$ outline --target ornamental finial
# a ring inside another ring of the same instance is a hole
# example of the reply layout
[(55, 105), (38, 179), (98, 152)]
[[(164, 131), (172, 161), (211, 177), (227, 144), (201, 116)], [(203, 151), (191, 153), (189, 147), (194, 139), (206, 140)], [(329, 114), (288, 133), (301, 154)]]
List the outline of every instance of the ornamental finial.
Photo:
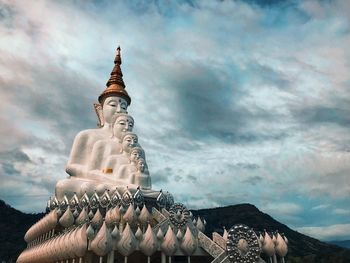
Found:
[(118, 46), (116, 51), (116, 55), (114, 61), (114, 67), (110, 75), (110, 77), (107, 83), (106, 84), (107, 88), (102, 92), (98, 99), (102, 106), (103, 102), (107, 97), (112, 96), (118, 96), (124, 98), (127, 102), (129, 106), (132, 100), (125, 89), (125, 84), (123, 80), (123, 76), (120, 65), (121, 65), (122, 61), (121, 60), (121, 50), (120, 46)]

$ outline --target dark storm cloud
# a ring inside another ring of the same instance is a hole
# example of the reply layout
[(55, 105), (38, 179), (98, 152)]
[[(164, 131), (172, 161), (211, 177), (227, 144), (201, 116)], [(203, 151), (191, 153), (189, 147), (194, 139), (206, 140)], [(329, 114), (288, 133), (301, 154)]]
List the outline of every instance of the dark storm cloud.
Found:
[(172, 168), (168, 167), (167, 167), (166, 168), (154, 171), (151, 176), (152, 176), (152, 184), (156, 184), (168, 182), (170, 177), (172, 176)]
[(13, 149), (9, 151), (0, 152), (0, 169), (1, 177), (2, 177), (4, 181), (6, 177), (11, 179), (15, 177), (22, 177), (21, 171), (17, 168), (16, 169), (15, 165), (24, 165), (28, 163), (32, 163), (28, 155), (21, 150), (19, 149)]
[(31, 161), (28, 155), (21, 150), (19, 149), (11, 149), (13, 150), (2, 152), (0, 152), (0, 161), (3, 162), (5, 161), (13, 163), (14, 162), (31, 162)]
[(256, 4), (263, 7), (270, 7), (276, 5), (288, 5), (295, 4), (295, 1), (287, 0), (288, 1), (284, 0), (241, 0), (241, 2), (246, 3), (252, 4)]
[(238, 163), (234, 165), (230, 165), (231, 167), (244, 168), (242, 169), (254, 170), (259, 168), (260, 166), (258, 164), (252, 163)]
[(15, 9), (13, 8), (8, 4), (2, 4), (4, 5), (0, 5), (0, 22), (5, 24), (5, 26), (9, 28), (13, 27), (13, 21), (16, 14)]
[(350, 102), (346, 107), (342, 108), (334, 106), (330, 107), (320, 105), (312, 107), (303, 108), (298, 111), (296, 117), (306, 124), (312, 124), (316, 125), (325, 124), (335, 124), (349, 128), (350, 122)]
[[(240, 82), (244, 81), (239, 76), (243, 72), (232, 70), (230, 75), (220, 72), (216, 73), (215, 68), (208, 66), (196, 64), (189, 64), (181, 66), (181, 72), (173, 72), (174, 75), (170, 81), (173, 85), (171, 91), (175, 93), (176, 103), (176, 112), (179, 112), (178, 122), (185, 133), (185, 136), (192, 138), (206, 138), (215, 137), (227, 143), (237, 144), (268, 140), (278, 140), (284, 138), (289, 135), (284, 131), (272, 132), (265, 134), (257, 130), (250, 128), (251, 124), (257, 121), (261, 121), (268, 122), (272, 121), (279, 122), (279, 112), (271, 112), (253, 105), (243, 105), (239, 103), (240, 99), (248, 95), (248, 91), (243, 88)], [(262, 79), (268, 79), (269, 82), (273, 82), (276, 86), (288, 86), (288, 82), (277, 76), (277, 74), (271, 74), (272, 70), (268, 69), (267, 67), (257, 66), (251, 72), (262, 71)]]
[(254, 63), (249, 64), (249, 73), (247, 72), (249, 75), (254, 76), (261, 85), (267, 85), (272, 86), (276, 88), (284, 90), (288, 89), (292, 87), (292, 83), (288, 80), (287, 76), (281, 71), (277, 71), (268, 66), (259, 64), (258, 62)]
[[(92, 94), (98, 94), (102, 89), (93, 85), (93, 83), (81, 75), (58, 66), (52, 65), (45, 67), (30, 65), (25, 61), (17, 60), (13, 62), (25, 76), (31, 76), (31, 82), (22, 81), (16, 84), (16, 80), (10, 81), (3, 81), (1, 89), (6, 91), (13, 101), (15, 103), (19, 105), (20, 112), (23, 116), (30, 115), (33, 123), (37, 122), (44, 126), (53, 133), (61, 137), (63, 142), (67, 144), (65, 147), (70, 147), (75, 134), (80, 130), (85, 129), (98, 121), (94, 117), (92, 102), (94, 101)], [(57, 146), (53, 148), (56, 151), (63, 147)]]
[(183, 179), (182, 176), (178, 175), (174, 175), (176, 176), (173, 176), (175, 182), (178, 182), (182, 180)]
[[(26, 184), (51, 191), (57, 181), (48, 174), (42, 174), (42, 171), (36, 172), (35, 167), (40, 167), (41, 163), (37, 163), (30, 159), (28, 155), (20, 149), (15, 148), (9, 151), (0, 152), (0, 172), (3, 183), (7, 182), (18, 181), (18, 185)], [(25, 189), (8, 189), (1, 187), (1, 195), (6, 198), (13, 195), (17, 198), (16, 193), (20, 192)], [(25, 196), (21, 197), (25, 199)]]
[(253, 186), (258, 185), (264, 180), (264, 178), (260, 176), (251, 176), (251, 177), (244, 179), (243, 182), (249, 184)]
[(197, 181), (197, 180), (196, 176), (191, 175), (187, 175), (187, 177), (192, 183), (196, 183)]

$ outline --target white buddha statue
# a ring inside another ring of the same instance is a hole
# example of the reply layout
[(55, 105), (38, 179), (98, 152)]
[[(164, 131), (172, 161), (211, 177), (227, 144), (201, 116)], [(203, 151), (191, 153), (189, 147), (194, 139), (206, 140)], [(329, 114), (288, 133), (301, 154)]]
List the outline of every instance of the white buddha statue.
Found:
[[(81, 196), (85, 193), (91, 196), (95, 191), (101, 195), (106, 189), (122, 191), (128, 188), (131, 193), (136, 192), (139, 185), (143, 190), (144, 197), (156, 198), (160, 192), (151, 189), (151, 183), (143, 149), (139, 147), (136, 134), (131, 133), (134, 123), (133, 118), (127, 114), (127, 108), (130, 104), (131, 100), (125, 88), (120, 67), (121, 63), (120, 52), (120, 48), (118, 47), (116, 57), (114, 61), (115, 65), (112, 71), (110, 78), (107, 83), (107, 87), (98, 98), (100, 104), (95, 104), (95, 108), (99, 122), (99, 128), (86, 130), (81, 132), (75, 137), (68, 163), (66, 168), (69, 178), (59, 181), (56, 185), (55, 191), (57, 199), (61, 201), (66, 193), (68, 199), (76, 193)], [(113, 167), (109, 167), (114, 163)]]
[(141, 159), (145, 160), (145, 154), (142, 148), (140, 147), (135, 147), (131, 149), (129, 156), (129, 163), (120, 166), (118, 170), (114, 173), (116, 180), (124, 180), (130, 182), (128, 183), (132, 183), (131, 176), (131, 174), (137, 171), (138, 161)]
[(135, 147), (139, 146), (138, 142), (138, 138), (136, 134), (131, 132), (126, 132), (122, 139), (122, 148), (119, 154), (113, 155), (108, 156), (104, 163), (103, 162), (103, 167), (102, 171), (106, 172), (107, 171), (113, 173), (117, 172), (119, 168), (121, 165), (129, 163), (129, 159), (131, 150), (134, 146)]
[(66, 171), (69, 175), (84, 178), (86, 178), (86, 172), (91, 161), (90, 155), (94, 145), (98, 140), (109, 139), (112, 135), (111, 127), (115, 119), (115, 115), (121, 113), (127, 113), (127, 106), (130, 105), (131, 100), (125, 89), (125, 85), (122, 78), (122, 73), (120, 68), (121, 62), (120, 51), (120, 47), (118, 47), (115, 59), (114, 61), (115, 65), (111, 73), (110, 78), (107, 83), (107, 87), (99, 97), (98, 99), (102, 109), (102, 114), (98, 114), (99, 120), (101, 128), (85, 130), (78, 133), (74, 140), (71, 152), (66, 169)]
[(108, 158), (111, 156), (119, 155), (122, 151), (122, 139), (127, 132), (131, 132), (133, 128), (134, 124), (133, 118), (129, 115), (125, 113), (119, 113), (115, 115), (115, 121), (113, 125), (112, 132), (112, 136), (109, 138), (100, 140), (96, 142), (93, 146), (91, 153), (90, 159), (87, 166), (87, 171), (96, 170), (101, 170), (106, 168), (105, 164)]
[(120, 48), (118, 47), (114, 63), (115, 65), (111, 73), (110, 78), (107, 83), (107, 87), (98, 98), (100, 104), (95, 104), (95, 109), (98, 116), (99, 124), (97, 129), (90, 129), (79, 132), (75, 138), (73, 144), (66, 168), (66, 172), (71, 176), (69, 178), (59, 181), (56, 186), (56, 196), (59, 198), (63, 197), (64, 193), (78, 192), (82, 183), (89, 179), (87, 176), (88, 167), (91, 160), (90, 156), (94, 145), (97, 141), (110, 138), (112, 135), (112, 125), (115, 119), (115, 114), (127, 113), (127, 107), (131, 104), (131, 99), (125, 89), (125, 85), (122, 78), (122, 73), (120, 67), (121, 63)]
[(138, 169), (130, 175), (130, 183), (139, 186), (143, 190), (150, 190), (152, 186), (151, 183), (151, 177), (150, 177), (146, 162), (144, 159), (140, 158), (141, 159), (138, 159), (136, 167)]

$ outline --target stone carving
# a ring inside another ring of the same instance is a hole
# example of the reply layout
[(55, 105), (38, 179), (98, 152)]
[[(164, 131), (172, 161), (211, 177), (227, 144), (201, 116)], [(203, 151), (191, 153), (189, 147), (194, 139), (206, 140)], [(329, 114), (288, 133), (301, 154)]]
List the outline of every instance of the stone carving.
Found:
[(275, 249), (274, 244), (269, 234), (265, 231), (264, 234), (264, 238), (262, 244), (262, 250), (268, 257), (272, 257), (275, 253)]
[(147, 229), (139, 246), (140, 249), (145, 255), (150, 256), (157, 250), (158, 246), (157, 238), (152, 229), (150, 224), (149, 223)]
[(184, 227), (186, 225), (190, 218), (190, 213), (186, 207), (182, 204), (180, 203), (176, 203), (169, 209), (170, 216), (169, 218), (172, 224), (177, 227), (180, 228)]
[(144, 204), (143, 207), (138, 218), (139, 222), (143, 225), (146, 225), (151, 219), (152, 218), (151, 215), (148, 210), (146, 206)]
[(253, 230), (248, 227), (244, 225), (236, 225), (228, 231), (227, 250), (229, 258), (232, 262), (246, 263), (252, 263), (259, 262), (260, 258), (260, 252), (261, 252), (258, 240), (258, 238)]
[(115, 223), (119, 223), (121, 218), (120, 211), (119, 207), (117, 206), (110, 209), (106, 212), (105, 221), (108, 227), (110, 227)]
[(171, 256), (175, 253), (178, 248), (179, 245), (178, 244), (177, 238), (173, 231), (173, 230), (169, 225), (168, 229), (164, 238), (161, 244), (161, 249), (167, 256)]
[(122, 234), (122, 237), (117, 244), (117, 248), (121, 255), (122, 254), (123, 256), (127, 256), (129, 255), (136, 249), (137, 245), (137, 241), (128, 223), (127, 223), (125, 228)]
[(285, 257), (288, 251), (288, 248), (286, 243), (282, 236), (278, 233), (277, 234), (275, 245), (276, 254), (280, 257), (282, 258)]
[(74, 218), (72, 213), (70, 209), (66, 209), (65, 213), (63, 215), (59, 220), (60, 225), (62, 225), (62, 226), (67, 228), (74, 224)]
[(89, 218), (85, 208), (84, 206), (76, 220), (76, 224), (79, 225), (81, 225), (89, 221)]
[(118, 192), (119, 191), (114, 191), (114, 192), (111, 198), (111, 203), (112, 207), (114, 207), (118, 206), (121, 202), (122, 197), (121, 196)]
[(101, 227), (92, 241), (90, 245), (91, 250), (95, 252), (97, 255), (102, 256), (106, 255), (109, 252), (113, 249), (112, 238), (112, 237), (109, 230), (108, 229), (105, 222), (104, 222)]
[[(191, 231), (189, 227), (187, 225), (185, 234), (183, 240), (180, 247), (181, 247), (182, 251), (187, 255), (192, 255), (197, 248), (198, 246), (198, 241), (194, 236)], [(180, 232), (180, 229), (179, 230)]]

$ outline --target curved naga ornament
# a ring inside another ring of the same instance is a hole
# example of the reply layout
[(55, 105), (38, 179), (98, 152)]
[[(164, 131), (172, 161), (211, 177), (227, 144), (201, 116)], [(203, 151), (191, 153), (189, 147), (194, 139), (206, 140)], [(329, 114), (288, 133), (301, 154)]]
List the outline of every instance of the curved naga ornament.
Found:
[(166, 207), (167, 201), (166, 195), (161, 191), (163, 190), (160, 190), (160, 192), (156, 200), (157, 205), (161, 208), (162, 208)]
[(92, 209), (95, 209), (99, 207), (100, 203), (100, 199), (97, 193), (96, 194), (96, 190), (95, 192), (92, 196), (89, 201), (89, 204)]
[(244, 225), (240, 224), (241, 225), (236, 225), (229, 230), (228, 234), (227, 247), (227, 251), (230, 261), (240, 263), (254, 263), (259, 262), (260, 258), (260, 252), (261, 252), (258, 240), (258, 238), (253, 230), (248, 227)]
[(101, 207), (106, 208), (110, 205), (111, 199), (109, 194), (109, 190), (105, 190), (104, 194), (101, 197), (99, 201)]
[(79, 205), (81, 209), (85, 208), (87, 209), (89, 207), (90, 201), (88, 196), (85, 192), (84, 194), (79, 201)]
[(136, 206), (142, 206), (144, 203), (144, 198), (142, 193), (140, 189), (140, 187), (138, 187), (136, 192), (133, 197), (134, 202)]
[(112, 207), (116, 207), (116, 206), (120, 205), (122, 197), (120, 195), (116, 189), (112, 196), (110, 202), (110, 203)]
[(166, 192), (166, 206), (170, 208), (173, 204), (174, 206), (174, 198), (172, 194), (168, 192)]
[(133, 204), (134, 200), (133, 201), (133, 197), (130, 191), (127, 189), (123, 194), (121, 200), (121, 204), (123, 207), (127, 207), (131, 205), (129, 204)]
[(189, 211), (183, 204), (179, 203), (174, 203), (169, 210), (170, 216), (169, 218), (171, 222), (175, 227), (180, 228), (184, 227), (189, 220), (190, 216), (190, 212)]

